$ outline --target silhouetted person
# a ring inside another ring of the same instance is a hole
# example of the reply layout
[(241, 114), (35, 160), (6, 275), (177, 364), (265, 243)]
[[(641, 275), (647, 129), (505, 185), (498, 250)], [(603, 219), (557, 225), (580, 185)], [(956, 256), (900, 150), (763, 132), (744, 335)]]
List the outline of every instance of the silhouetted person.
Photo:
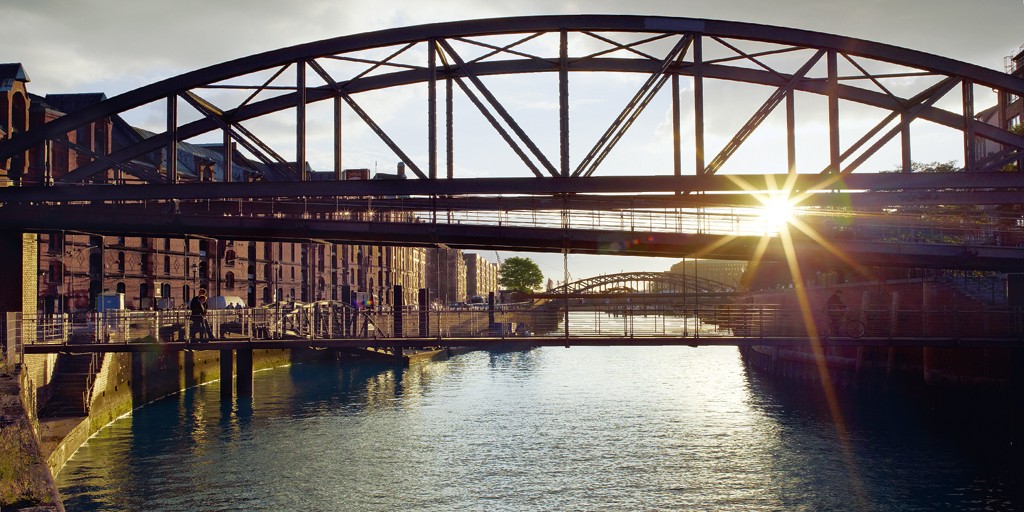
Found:
[(841, 321), (848, 309), (843, 300), (843, 290), (837, 290), (826, 300), (826, 309), (830, 322), (831, 334), (836, 335), (840, 334), (840, 327)]
[(209, 327), (206, 321), (207, 306), (206, 301), (206, 289), (201, 288), (198, 295), (192, 298), (189, 304), (191, 325), (191, 337), (190, 341), (199, 342), (210, 339)]

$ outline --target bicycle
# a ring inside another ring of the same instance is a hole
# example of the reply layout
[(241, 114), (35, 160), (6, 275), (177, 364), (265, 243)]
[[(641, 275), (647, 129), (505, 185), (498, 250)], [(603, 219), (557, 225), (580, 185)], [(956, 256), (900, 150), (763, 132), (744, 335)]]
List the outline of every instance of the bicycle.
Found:
[[(829, 335), (844, 336), (853, 339), (859, 339), (865, 334), (866, 326), (863, 321), (853, 318), (849, 318), (848, 314), (844, 311), (841, 318), (836, 323), (840, 326), (836, 330), (831, 322), (828, 327), (826, 339)], [(838, 330), (837, 333), (832, 331)]]

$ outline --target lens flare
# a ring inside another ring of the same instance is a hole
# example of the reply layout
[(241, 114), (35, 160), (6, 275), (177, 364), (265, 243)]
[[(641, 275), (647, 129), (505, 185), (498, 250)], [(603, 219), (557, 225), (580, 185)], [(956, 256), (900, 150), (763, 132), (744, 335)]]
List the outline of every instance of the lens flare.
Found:
[(776, 233), (780, 231), (793, 220), (794, 208), (794, 203), (788, 194), (772, 194), (767, 199), (761, 198), (762, 205), (760, 208), (760, 220), (764, 227), (765, 233)]

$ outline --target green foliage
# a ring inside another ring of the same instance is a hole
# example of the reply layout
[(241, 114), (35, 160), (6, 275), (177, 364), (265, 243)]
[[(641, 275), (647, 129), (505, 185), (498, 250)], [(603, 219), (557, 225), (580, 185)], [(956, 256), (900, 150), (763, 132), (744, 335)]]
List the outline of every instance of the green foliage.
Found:
[[(940, 162), (936, 161), (931, 163), (911, 162), (911, 172), (918, 173), (935, 173), (956, 172), (961, 170), (957, 161), (953, 160), (946, 162)], [(898, 173), (903, 172), (901, 167), (894, 167), (896, 168), (880, 171), (884, 173)]]
[(506, 289), (517, 291), (531, 291), (540, 287), (543, 281), (543, 274), (539, 267), (532, 259), (521, 257), (512, 257), (503, 261), (499, 270), (499, 284)]

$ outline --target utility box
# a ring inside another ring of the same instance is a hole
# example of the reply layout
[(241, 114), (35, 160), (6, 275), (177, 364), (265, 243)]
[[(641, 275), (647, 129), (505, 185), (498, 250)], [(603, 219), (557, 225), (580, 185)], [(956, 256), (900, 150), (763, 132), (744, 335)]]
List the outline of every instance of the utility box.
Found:
[(489, 329), (489, 335), (492, 337), (510, 337), (514, 335), (515, 331), (515, 323), (511, 322), (495, 322), (490, 324)]
[(125, 297), (123, 293), (104, 293), (98, 296), (97, 305), (97, 312), (104, 312), (110, 310), (125, 310)]

